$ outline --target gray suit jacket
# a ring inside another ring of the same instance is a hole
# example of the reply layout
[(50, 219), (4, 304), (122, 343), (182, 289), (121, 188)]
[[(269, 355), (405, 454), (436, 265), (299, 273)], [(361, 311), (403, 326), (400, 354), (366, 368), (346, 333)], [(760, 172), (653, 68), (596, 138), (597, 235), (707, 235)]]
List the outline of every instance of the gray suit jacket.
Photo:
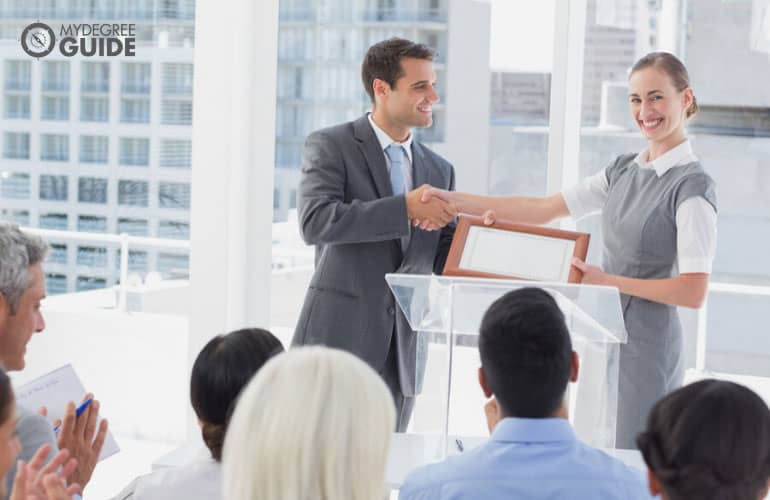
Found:
[[(42, 445), (47, 443), (51, 444), (52, 450), (46, 458), (46, 463), (52, 459), (58, 452), (58, 448), (53, 428), (46, 418), (33, 411), (22, 406), (17, 403), (17, 408), (18, 418), (16, 426), (16, 431), (21, 445), (21, 449), (17, 458), (23, 460), (27, 463)], [(11, 490), (16, 473), (16, 460), (6, 477), (6, 500), (10, 495)]]
[[(306, 243), (315, 245), (315, 268), (298, 322), (293, 341), (294, 345), (321, 344), (346, 350), (360, 357), (379, 372), (385, 363), (395, 326), (401, 388), (404, 395), (411, 396), (416, 392), (416, 365), (417, 339), (395, 301), (385, 280), (386, 273), (427, 274), (442, 267), (454, 230), (454, 224), (439, 232), (412, 230), (408, 247), (402, 252), (400, 239), (411, 233), (404, 194), (394, 197), (384, 154), (367, 117), (363, 116), (355, 121), (313, 132), (306, 140), (298, 200), (300, 231)], [(412, 144), (414, 187), (427, 183), (445, 189), (454, 189), (454, 169), (447, 161), (414, 140)]]

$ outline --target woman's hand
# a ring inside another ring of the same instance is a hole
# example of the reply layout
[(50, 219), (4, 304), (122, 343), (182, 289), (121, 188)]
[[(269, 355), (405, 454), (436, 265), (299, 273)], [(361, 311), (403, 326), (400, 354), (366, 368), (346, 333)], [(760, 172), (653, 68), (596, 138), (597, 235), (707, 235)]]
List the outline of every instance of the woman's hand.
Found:
[(609, 274), (604, 272), (602, 269), (596, 266), (586, 264), (584, 261), (574, 256), (571, 263), (584, 274), (581, 281), (582, 284), (589, 284), (609, 286), (616, 286), (611, 281)]
[(77, 483), (67, 486), (66, 479), (74, 472), (77, 465), (76, 460), (72, 458), (67, 450), (62, 450), (44, 467), (44, 463), (51, 450), (51, 444), (45, 444), (39, 448), (28, 464), (20, 459), (17, 464), (17, 471), (9, 500), (70, 500), (72, 496), (80, 491), (80, 487)]

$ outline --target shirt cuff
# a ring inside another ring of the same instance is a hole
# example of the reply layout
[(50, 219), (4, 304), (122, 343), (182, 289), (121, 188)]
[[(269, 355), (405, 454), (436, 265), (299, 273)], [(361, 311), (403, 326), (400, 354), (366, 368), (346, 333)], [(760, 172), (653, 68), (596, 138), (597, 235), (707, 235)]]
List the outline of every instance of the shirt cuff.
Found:
[(712, 263), (711, 259), (705, 258), (700, 259), (686, 258), (680, 258), (678, 261), (678, 268), (679, 274), (692, 273), (702, 273), (711, 274), (712, 270)]
[(577, 188), (570, 188), (565, 190), (561, 193), (569, 212), (571, 218), (576, 220), (584, 216), (587, 211), (581, 204), (578, 198)]

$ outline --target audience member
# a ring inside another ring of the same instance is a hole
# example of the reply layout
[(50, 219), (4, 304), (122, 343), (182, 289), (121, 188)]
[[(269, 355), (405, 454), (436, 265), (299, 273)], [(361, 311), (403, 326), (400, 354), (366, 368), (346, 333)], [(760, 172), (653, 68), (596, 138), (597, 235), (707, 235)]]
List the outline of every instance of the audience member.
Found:
[[(26, 347), (33, 333), (40, 332), (46, 327), (40, 308), (42, 300), (45, 296), (45, 277), (42, 265), (47, 249), (46, 243), (39, 237), (22, 232), (16, 225), (0, 222), (0, 362), (6, 370), (22, 370), (25, 365)], [(80, 416), (76, 418), (74, 402), (66, 406), (60, 434), (55, 436), (51, 424), (41, 415), (29, 409), (19, 406), (16, 430), (21, 444), (20, 459), (29, 460), (42, 445), (49, 443), (54, 453), (60, 449), (67, 449), (77, 461), (77, 467), (70, 479), (84, 487), (89, 481), (97, 462), (107, 431), (107, 421), (103, 419), (97, 430), (96, 422), (100, 403), (95, 399)], [(16, 473), (14, 465), (7, 477), (6, 485), (10, 485)]]
[(480, 359), (479, 382), (485, 395), (494, 398), (485, 409), (492, 434), (488, 442), (459, 456), (451, 457), (444, 462), (421, 467), (410, 474), (402, 485), (399, 498), (403, 500), (540, 499), (629, 499), (648, 498), (641, 471), (635, 471), (618, 460), (579, 441), (569, 421), (565, 397), (568, 382), (577, 381), (579, 364), (577, 355), (572, 349), (570, 337), (563, 314), (553, 298), (545, 291), (535, 288), (524, 288), (507, 293), (492, 304), (483, 317), (479, 337)]
[(377, 500), (385, 497), (384, 476), (391, 435), (395, 422), (393, 399), (385, 383), (367, 364), (347, 352), (321, 347), (308, 347), (294, 349), (271, 360), (247, 386), (239, 400), (226, 436), (223, 456), (224, 478), (224, 498), (231, 500), (295, 500), (302, 499), (325, 500)]
[[(29, 464), (20, 460), (17, 465), (18, 469), (10, 496), (11, 500), (70, 500), (79, 490), (80, 486), (74, 483), (67, 487), (66, 480), (76, 469), (76, 459), (70, 459), (68, 450), (61, 450), (47, 465), (43, 465), (51, 450), (51, 446), (45, 443), (34, 455)], [(10, 380), (6, 373), (0, 368), (0, 476), (5, 476), (17, 458), (21, 445), (15, 431), (16, 417), (16, 406)], [(5, 482), (0, 482), (0, 493), (7, 495)]]
[(637, 442), (649, 470), (648, 475), (650, 493), (666, 500), (754, 500), (766, 498), (770, 486), (770, 411), (766, 403), (749, 389), (731, 382), (714, 380), (702, 380), (676, 390), (656, 403), (649, 416), (646, 430), (639, 435)]
[(274, 355), (283, 351), (280, 341), (267, 330), (254, 328), (234, 331), (226, 335), (220, 335), (209, 341), (196, 358), (191, 374), (190, 393), (191, 402), (201, 428), (202, 436), (208, 450), (207, 454), (182, 467), (162, 469), (138, 478), (118, 495), (114, 500), (145, 500), (212, 499), (221, 497), (222, 479), (221, 464), (222, 450), (229, 414), (239, 394), (253, 376)]

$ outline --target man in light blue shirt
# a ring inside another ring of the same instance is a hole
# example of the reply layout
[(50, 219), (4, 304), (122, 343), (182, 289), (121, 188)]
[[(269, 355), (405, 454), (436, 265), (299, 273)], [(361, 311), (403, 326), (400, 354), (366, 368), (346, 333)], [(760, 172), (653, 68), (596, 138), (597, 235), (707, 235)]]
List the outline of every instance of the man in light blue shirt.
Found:
[(429, 500), (564, 499), (621, 500), (650, 498), (643, 473), (602, 452), (579, 441), (569, 423), (565, 395), (568, 381), (577, 381), (579, 366), (577, 354), (572, 351), (570, 338), (563, 314), (554, 300), (547, 292), (536, 288), (524, 288), (507, 293), (490, 306), (482, 321), (479, 338), (480, 359), (479, 382), (486, 397), (495, 396), (485, 407), (491, 434), (489, 441), (482, 446), (440, 463), (424, 466), (412, 472), (401, 487), (399, 500)]

